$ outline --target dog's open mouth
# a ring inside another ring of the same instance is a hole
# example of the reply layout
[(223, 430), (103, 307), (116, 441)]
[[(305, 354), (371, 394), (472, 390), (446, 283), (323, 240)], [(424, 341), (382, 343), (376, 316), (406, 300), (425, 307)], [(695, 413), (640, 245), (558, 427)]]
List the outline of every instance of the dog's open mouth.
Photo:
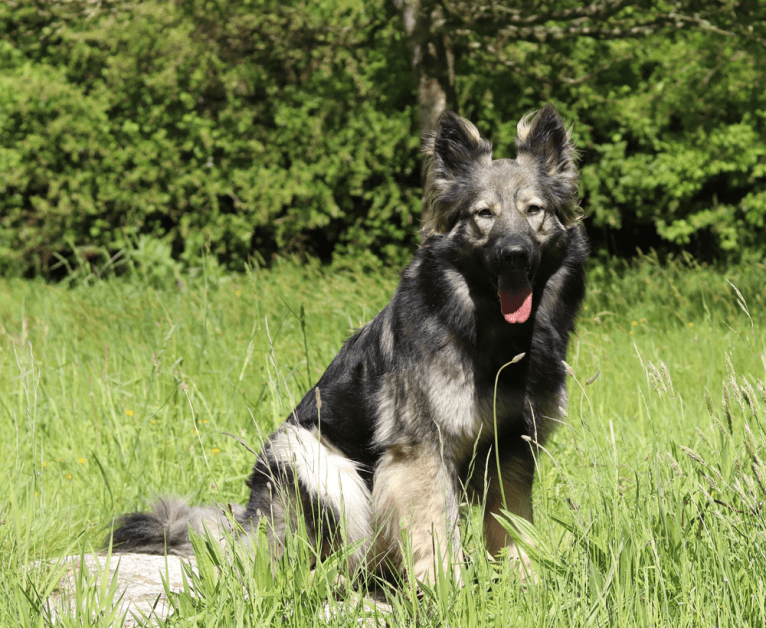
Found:
[(507, 271), (498, 277), (498, 295), (500, 299), (502, 313), (507, 323), (522, 323), (528, 320), (531, 313), (532, 303), (532, 287), (526, 272), (522, 270)]

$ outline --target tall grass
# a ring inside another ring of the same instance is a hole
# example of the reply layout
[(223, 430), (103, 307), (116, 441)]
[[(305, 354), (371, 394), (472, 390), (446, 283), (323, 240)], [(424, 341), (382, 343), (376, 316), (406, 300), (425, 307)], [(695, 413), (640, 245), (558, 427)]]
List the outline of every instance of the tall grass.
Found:
[[(568, 417), (540, 455), (535, 526), (527, 530), (537, 578), (521, 581), (515, 568), (485, 560), (477, 511), (467, 509), (463, 524), (466, 556), (461, 588), (445, 577), (423, 591), (407, 585), (388, 598), (393, 610), (381, 620), (393, 625), (685, 626), (766, 625), (766, 526), (761, 508), (766, 490), (763, 306), (763, 266), (741, 266), (722, 273), (683, 260), (662, 265), (649, 257), (633, 267), (593, 267), (588, 297), (571, 345)], [(113, 515), (147, 506), (155, 496), (172, 492), (195, 501), (244, 501), (252, 454), (224, 432), (236, 435), (255, 449), (321, 373), (353, 329), (370, 319), (388, 300), (396, 284), (396, 274), (368, 276), (349, 270), (332, 274), (314, 264), (280, 263), (274, 268), (231, 277), (218, 274), (166, 284), (138, 280), (90, 280), (66, 287), (19, 281), (0, 282), (0, 416), (6, 437), (0, 452), (0, 560), (0, 625), (44, 625), (48, 616), (44, 602), (57, 585), (56, 569), (29, 566), (97, 548)], [(213, 544), (199, 548), (200, 573), (188, 576), (195, 587), (171, 598), (177, 610), (169, 625), (350, 625), (372, 612), (367, 602), (337, 581), (341, 560), (330, 560), (310, 573), (306, 548), (298, 539), (274, 575), (263, 557), (223, 557)], [(107, 607), (105, 594), (83, 580), (78, 595), (94, 609)], [(102, 611), (93, 624), (108, 625), (110, 613)]]

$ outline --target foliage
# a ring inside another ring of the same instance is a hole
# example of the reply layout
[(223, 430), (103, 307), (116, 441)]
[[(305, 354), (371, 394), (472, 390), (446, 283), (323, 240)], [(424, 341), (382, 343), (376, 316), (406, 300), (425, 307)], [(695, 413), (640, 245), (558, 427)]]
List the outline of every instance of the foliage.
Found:
[[(401, 19), (391, 2), (277, 0), (161, 2), (25, 0), (0, 4), (0, 273), (60, 276), (82, 265), (96, 269), (111, 268), (140, 243), (156, 242), (187, 268), (197, 268), (206, 248), (227, 268), (242, 269), (250, 257), (269, 262), (277, 250), (340, 261), (363, 256), (368, 266), (400, 265), (417, 241), (421, 189), (415, 79)], [(459, 110), (491, 137), (500, 156), (511, 156), (517, 118), (551, 100), (570, 121), (582, 154), (582, 203), (595, 249), (632, 256), (636, 247), (691, 252), (704, 259), (763, 258), (766, 211), (766, 106), (762, 89), (765, 71), (760, 21), (737, 4), (740, 30), (751, 20), (753, 37), (735, 37), (724, 23), (611, 41), (591, 37), (522, 42), (509, 36), (489, 47), (467, 30), (454, 43), (455, 92)]]
[(353, 2), (310, 10), (314, 3), (217, 2), (114, 4), (109, 10), (94, 10), (87, 22), (78, 15), (60, 28), (55, 41), (42, 50), (32, 45), (16, 22), (26, 14), (13, 4), (0, 9), (2, 41), (0, 100), (2, 225), (0, 270), (50, 270), (56, 255), (71, 253), (73, 247), (92, 257), (124, 248), (139, 234), (165, 240), (177, 258), (194, 265), (206, 243), (218, 258), (237, 269), (252, 255), (268, 258), (273, 250), (377, 254), (399, 260), (401, 245), (410, 242), (418, 196), (417, 142), (408, 105), (411, 89), (400, 77), (406, 63), (395, 27), (386, 24), (383, 6)]

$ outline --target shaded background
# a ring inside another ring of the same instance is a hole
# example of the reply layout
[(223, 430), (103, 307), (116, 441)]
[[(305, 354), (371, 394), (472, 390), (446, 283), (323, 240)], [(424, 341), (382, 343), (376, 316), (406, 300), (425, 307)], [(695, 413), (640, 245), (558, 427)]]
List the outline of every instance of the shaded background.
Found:
[(276, 253), (313, 256), (338, 265), (351, 258), (370, 267), (403, 264), (417, 244), (421, 205), (420, 136), (446, 106), (471, 119), (494, 144), (496, 157), (512, 157), (516, 120), (550, 100), (570, 122), (582, 157), (582, 205), (596, 257), (627, 256), (654, 248), (661, 257), (686, 252), (707, 263), (763, 259), (766, 206), (766, 44), (766, 7), (757, 1), (635, 3), (613, 0), (582, 4), (563, 0), (482, 5), (469, 1), (253, 0), (128, 1), (26, 0), (0, 5), (0, 274), (57, 278), (84, 266), (106, 274), (137, 263), (170, 267), (176, 272), (199, 265), (204, 252), (226, 269), (241, 270), (250, 259), (268, 264)]

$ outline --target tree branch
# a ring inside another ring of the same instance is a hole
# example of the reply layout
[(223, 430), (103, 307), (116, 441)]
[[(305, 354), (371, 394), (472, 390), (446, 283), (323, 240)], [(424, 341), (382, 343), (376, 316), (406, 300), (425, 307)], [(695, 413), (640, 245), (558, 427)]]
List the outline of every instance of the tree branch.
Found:
[(444, 0), (442, 5), (446, 13), (458, 17), (465, 23), (470, 23), (477, 27), (483, 22), (491, 29), (493, 25), (501, 24), (519, 26), (532, 26), (546, 23), (552, 21), (566, 21), (579, 18), (584, 18), (598, 20), (606, 20), (631, 4), (630, 0), (604, 0), (586, 5), (565, 9), (557, 9), (550, 7), (541, 7), (538, 2), (530, 3), (525, 3), (520, 6), (510, 7), (494, 3), (490, 5), (480, 5), (469, 2), (453, 2), (449, 0)]
[[(719, 4), (711, 2), (707, 11), (692, 11), (692, 0), (678, 0), (671, 11), (660, 13), (637, 10), (629, 0), (603, 0), (567, 9), (541, 8), (539, 4), (528, 2), (512, 7), (497, 4), (477, 5), (462, 1), (442, 0), (447, 26), (462, 36), (472, 34), (480, 37), (501, 38), (533, 42), (544, 42), (584, 36), (600, 40), (622, 39), (645, 36), (666, 28), (684, 29), (695, 28), (728, 37), (743, 35), (752, 40), (762, 42), (750, 25), (746, 33), (739, 33), (735, 23), (731, 29), (732, 20), (725, 20), (725, 28), (715, 23), (723, 18)], [(633, 8), (631, 12), (623, 11), (629, 7)]]

